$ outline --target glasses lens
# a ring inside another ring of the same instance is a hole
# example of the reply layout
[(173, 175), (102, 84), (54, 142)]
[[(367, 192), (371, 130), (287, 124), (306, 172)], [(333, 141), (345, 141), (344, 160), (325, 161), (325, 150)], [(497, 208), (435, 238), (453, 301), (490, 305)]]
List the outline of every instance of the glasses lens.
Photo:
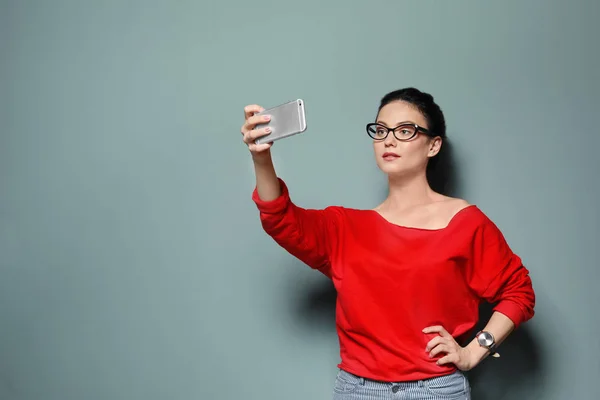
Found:
[(369, 124), (367, 128), (367, 129), (369, 136), (376, 140), (381, 140), (385, 138), (387, 134), (387, 128), (377, 124)]
[(415, 135), (416, 131), (415, 127), (411, 125), (401, 125), (394, 130), (395, 136), (400, 140), (407, 140), (411, 138)]

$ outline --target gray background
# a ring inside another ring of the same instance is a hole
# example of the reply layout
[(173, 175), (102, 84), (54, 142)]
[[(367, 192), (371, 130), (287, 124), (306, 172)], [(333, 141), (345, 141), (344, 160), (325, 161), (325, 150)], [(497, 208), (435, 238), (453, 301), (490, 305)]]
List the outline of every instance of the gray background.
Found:
[(537, 295), (537, 315), (506, 342), (502, 359), (489, 359), (472, 371), (475, 399), (591, 399), (600, 397), (597, 380), (600, 375), (598, 261), (600, 141), (597, 125), (600, 60), (598, 48), (600, 6), (595, 1), (395, 1), (352, 4), (345, 1), (259, 2), (143, 1), (0, 1), (0, 398), (13, 400), (116, 399), (329, 399), (339, 357), (333, 317), (334, 294), (327, 280), (290, 257), (262, 232), (251, 196), (254, 180), (249, 155), (239, 136), (243, 105), (256, 102), (268, 107), (299, 97), (306, 101), (308, 132), (273, 147), (278, 173), (286, 180), (297, 203), (310, 208), (336, 204), (372, 208), (385, 196), (385, 178), (377, 169), (363, 125), (373, 119), (380, 96), (391, 90), (412, 85), (432, 93), (445, 111), (456, 164), (457, 193), (481, 208), (496, 222), (530, 269)]

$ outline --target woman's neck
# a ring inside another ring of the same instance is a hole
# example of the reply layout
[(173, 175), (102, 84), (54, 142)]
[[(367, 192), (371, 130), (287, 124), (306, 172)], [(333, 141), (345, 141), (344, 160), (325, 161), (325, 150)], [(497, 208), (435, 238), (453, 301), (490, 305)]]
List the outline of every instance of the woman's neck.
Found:
[(386, 207), (391, 207), (397, 209), (409, 208), (416, 205), (427, 204), (433, 200), (436, 194), (431, 188), (428, 182), (425, 174), (417, 174), (419, 175), (396, 177), (390, 176), (388, 179), (389, 191), (388, 196), (382, 205)]

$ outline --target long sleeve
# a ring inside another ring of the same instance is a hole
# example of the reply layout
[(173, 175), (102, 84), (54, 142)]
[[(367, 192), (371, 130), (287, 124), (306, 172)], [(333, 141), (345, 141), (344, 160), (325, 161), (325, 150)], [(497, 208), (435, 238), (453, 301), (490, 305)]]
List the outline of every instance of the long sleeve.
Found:
[(312, 268), (318, 270), (328, 277), (332, 277), (330, 257), (336, 243), (340, 217), (339, 207), (328, 207), (322, 210), (306, 209), (297, 206), (291, 201), (288, 189), (283, 180), (279, 179), (281, 190), (281, 196), (271, 201), (264, 201), (259, 198), (256, 187), (251, 195), (260, 213), (261, 224), (266, 233), (270, 236), (283, 248), (291, 254)]
[(535, 295), (529, 273), (519, 256), (512, 252), (502, 233), (492, 221), (485, 217), (482, 224), (478, 227), (473, 238), (471, 251), (472, 257), (467, 270), (467, 280), (470, 286), (477, 294), (481, 298), (491, 303), (497, 303), (493, 309), (505, 315), (515, 324), (515, 328), (533, 317), (535, 302)]

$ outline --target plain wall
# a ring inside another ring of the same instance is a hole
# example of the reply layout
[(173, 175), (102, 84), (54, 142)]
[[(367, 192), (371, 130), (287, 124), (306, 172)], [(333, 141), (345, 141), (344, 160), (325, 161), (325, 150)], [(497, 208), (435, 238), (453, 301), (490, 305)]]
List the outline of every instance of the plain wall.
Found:
[(277, 171), (288, 183), (294, 201), (302, 206), (319, 208), (334, 204), (363, 208), (375, 207), (385, 196), (386, 178), (377, 170), (364, 125), (373, 120), (380, 97), (391, 90), (412, 85), (432, 93), (445, 112), (456, 165), (456, 194), (477, 205), (495, 221), (530, 270), (537, 296), (536, 316), (506, 341), (501, 359), (487, 359), (471, 373), (476, 399), (599, 399), (600, 353), (598, 306), (600, 137), (596, 120), (600, 104), (599, 3), (594, 1), (451, 1), (326, 2), (80, 1), (15, 1), (0, 1), (0, 398), (9, 400), (122, 399), (328, 399), (339, 359), (334, 323), (334, 294), (326, 279), (294, 259), (263, 233), (251, 195), (254, 185), (251, 161), (240, 134), (244, 104), (271, 106), (299, 97), (306, 101), (308, 131), (272, 147)]

